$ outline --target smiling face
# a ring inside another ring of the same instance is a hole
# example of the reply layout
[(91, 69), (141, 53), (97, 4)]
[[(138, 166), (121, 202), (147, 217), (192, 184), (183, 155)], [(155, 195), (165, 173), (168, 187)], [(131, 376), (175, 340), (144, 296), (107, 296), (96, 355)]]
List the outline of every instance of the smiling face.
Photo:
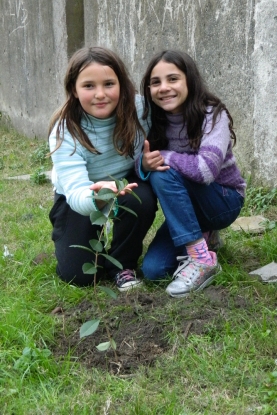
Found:
[(118, 78), (112, 68), (96, 63), (91, 63), (82, 70), (81, 71), (78, 76), (75, 87), (74, 96), (79, 99), (79, 101), (84, 111), (97, 118), (104, 119), (112, 116), (118, 104), (120, 95), (120, 87)]
[(161, 60), (153, 69), (151, 73), (150, 80), (150, 91), (151, 97), (154, 103), (161, 108), (166, 111), (174, 114), (182, 112), (182, 105), (188, 97), (188, 91), (185, 73), (180, 70), (175, 64), (166, 62)]

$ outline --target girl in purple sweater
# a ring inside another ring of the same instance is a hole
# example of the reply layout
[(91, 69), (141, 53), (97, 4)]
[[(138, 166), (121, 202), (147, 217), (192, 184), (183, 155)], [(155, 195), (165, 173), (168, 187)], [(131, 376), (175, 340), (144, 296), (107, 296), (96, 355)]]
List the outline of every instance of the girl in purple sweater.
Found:
[(216, 253), (209, 249), (209, 239), (215, 231), (228, 227), (238, 216), (243, 205), (246, 185), (237, 166), (232, 150), (236, 138), (233, 128), (233, 121), (225, 105), (207, 89), (192, 58), (185, 53), (168, 49), (156, 55), (149, 64), (142, 81), (142, 88), (145, 99), (144, 119), (151, 115), (151, 128), (140, 160), (137, 164), (137, 170), (141, 178), (149, 180), (163, 210), (165, 220), (153, 240), (144, 259), (142, 269), (146, 278), (153, 280), (164, 278), (168, 274), (173, 274), (173, 280), (168, 286), (166, 290), (171, 297), (185, 297), (192, 291), (198, 291), (210, 284), (221, 268), (218, 262)]

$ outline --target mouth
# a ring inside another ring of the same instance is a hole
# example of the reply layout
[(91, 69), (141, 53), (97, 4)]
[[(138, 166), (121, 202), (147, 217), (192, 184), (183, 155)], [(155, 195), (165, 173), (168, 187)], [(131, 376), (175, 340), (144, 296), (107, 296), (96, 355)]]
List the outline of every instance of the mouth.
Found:
[(101, 103), (103, 102), (99, 103), (92, 104), (95, 106), (101, 108), (107, 105), (109, 103), (105, 102)]
[(161, 99), (159, 100), (165, 102), (167, 101), (171, 101), (170, 100), (176, 97), (176, 95), (172, 96), (168, 96), (159, 98)]

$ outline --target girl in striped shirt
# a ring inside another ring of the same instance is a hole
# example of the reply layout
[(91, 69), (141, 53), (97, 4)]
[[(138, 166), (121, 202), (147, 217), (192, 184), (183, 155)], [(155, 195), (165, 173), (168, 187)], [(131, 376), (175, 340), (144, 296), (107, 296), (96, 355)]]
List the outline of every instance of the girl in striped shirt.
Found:
[[(108, 277), (114, 279), (119, 290), (124, 291), (139, 285), (141, 281), (136, 278), (135, 270), (143, 247), (142, 242), (154, 219), (157, 207), (156, 198), (149, 184), (137, 178), (134, 172), (134, 159), (140, 154), (144, 140), (148, 131), (148, 123), (142, 119), (143, 109), (143, 102), (141, 97), (135, 94), (135, 88), (121, 59), (113, 51), (99, 47), (86, 47), (77, 51), (69, 61), (64, 83), (66, 95), (66, 102), (53, 116), (50, 124), (49, 143), (53, 165), (52, 180), (55, 192), (54, 203), (49, 216), (53, 227), (52, 238), (54, 242), (57, 261), (57, 274), (65, 281), (82, 286), (93, 285), (93, 275), (85, 274), (82, 269), (84, 263), (93, 261), (92, 254), (85, 250), (71, 247), (73, 245), (89, 246), (90, 239), (98, 239), (97, 234), (99, 227), (91, 224), (90, 213), (98, 209), (104, 212), (107, 208), (105, 202), (91, 199), (91, 194), (105, 188), (118, 191), (110, 176), (119, 179), (126, 178), (129, 183), (119, 196), (119, 204), (134, 211), (138, 217), (119, 207), (113, 230), (113, 236), (108, 254), (121, 263), (123, 271), (118, 272), (118, 268), (111, 262), (106, 259), (99, 263)], [(128, 193), (128, 189), (134, 191), (140, 198), (142, 203)]]

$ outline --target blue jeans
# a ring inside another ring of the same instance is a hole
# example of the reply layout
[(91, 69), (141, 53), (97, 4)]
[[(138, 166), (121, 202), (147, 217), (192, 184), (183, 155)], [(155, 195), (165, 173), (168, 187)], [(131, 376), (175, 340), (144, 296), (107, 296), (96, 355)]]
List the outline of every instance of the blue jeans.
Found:
[(176, 257), (179, 255), (186, 255), (186, 250), (185, 245), (190, 242), (194, 241), (203, 237), (202, 233), (211, 230), (219, 230), (228, 227), (238, 216), (243, 205), (244, 199), (237, 191), (232, 188), (224, 186), (214, 182), (209, 185), (201, 184), (189, 180), (172, 168), (162, 172), (152, 172), (149, 178), (151, 184), (154, 192), (158, 198), (165, 217), (165, 221), (159, 229), (149, 247), (143, 261), (142, 268), (145, 278), (152, 280), (161, 279), (174, 272), (178, 264)]

